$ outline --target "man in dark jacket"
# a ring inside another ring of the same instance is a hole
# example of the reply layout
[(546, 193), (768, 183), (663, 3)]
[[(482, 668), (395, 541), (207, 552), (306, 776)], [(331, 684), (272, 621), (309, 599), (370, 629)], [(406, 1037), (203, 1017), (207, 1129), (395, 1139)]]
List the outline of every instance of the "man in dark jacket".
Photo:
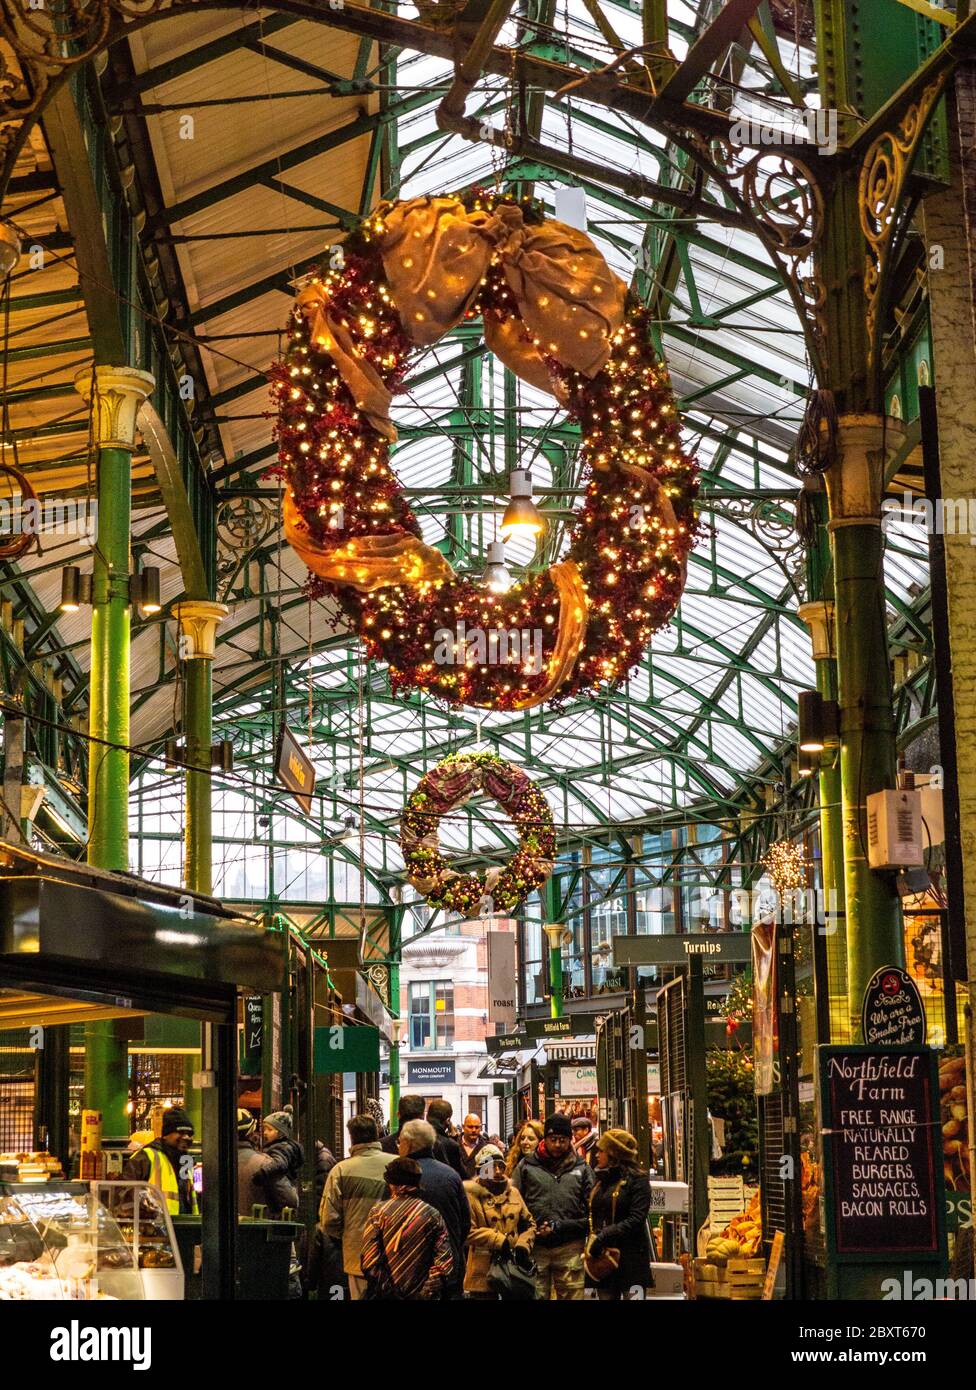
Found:
[(451, 1167), (464, 1180), (464, 1173), (460, 1148), (457, 1140), (449, 1133), (449, 1125), (454, 1111), (449, 1101), (441, 1099), (435, 1099), (428, 1105), (426, 1120), (433, 1128), (437, 1136), (434, 1146), (434, 1157)]
[(400, 1098), (398, 1109), (398, 1126), (396, 1131), (385, 1136), (380, 1140), (382, 1150), (396, 1156), (399, 1152), (399, 1136), (404, 1125), (410, 1121), (423, 1118), (425, 1109), (425, 1102), (423, 1096), (405, 1095)]
[(399, 1143), (401, 1157), (414, 1159), (422, 1170), (420, 1197), (441, 1214), (446, 1227), (454, 1260), (454, 1273), (444, 1295), (449, 1298), (459, 1297), (464, 1273), (464, 1249), (470, 1227), (470, 1205), (461, 1179), (454, 1170), (434, 1156), (435, 1129), (424, 1120), (411, 1120), (401, 1128)]
[(521, 1194), (537, 1226), (534, 1254), (538, 1269), (538, 1285), (540, 1299), (583, 1299), (584, 1279), (582, 1253), (588, 1232), (589, 1196), (594, 1180), (593, 1170), (573, 1152), (571, 1122), (565, 1114), (554, 1114), (545, 1121), (543, 1138), (534, 1152), (527, 1154), (518, 1165), (512, 1177), (512, 1184)]
[(459, 1147), (464, 1179), (471, 1181), (476, 1178), (478, 1169), (478, 1153), (490, 1142), (487, 1135), (483, 1134), (481, 1117), (472, 1113), (466, 1116), (463, 1120)]
[(259, 1174), (270, 1165), (266, 1156), (256, 1148), (257, 1120), (247, 1109), (239, 1109), (237, 1113), (238, 1159), (238, 1211), (241, 1216), (251, 1216), (254, 1204), (267, 1204), (267, 1197), (260, 1183)]

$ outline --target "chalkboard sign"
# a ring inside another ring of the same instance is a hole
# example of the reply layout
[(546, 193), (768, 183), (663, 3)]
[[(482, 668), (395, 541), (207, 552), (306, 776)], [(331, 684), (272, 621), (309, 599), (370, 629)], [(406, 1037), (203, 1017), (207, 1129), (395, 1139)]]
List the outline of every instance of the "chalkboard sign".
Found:
[(263, 997), (259, 995), (246, 995), (243, 1004), (243, 1027), (241, 1035), (241, 1053), (239, 1065), (240, 1074), (246, 1076), (260, 1075), (262, 1068), (263, 1021)]
[(926, 1040), (926, 1025), (924, 1009), (916, 984), (906, 971), (896, 966), (885, 966), (874, 973), (866, 988), (862, 1005), (862, 1031), (865, 1044), (889, 1047), (923, 1046)]
[(822, 1046), (819, 1050), (829, 1244), (838, 1258), (880, 1258), (908, 1254), (938, 1257), (943, 1244), (944, 1200), (935, 1055), (927, 1047), (909, 1048)]

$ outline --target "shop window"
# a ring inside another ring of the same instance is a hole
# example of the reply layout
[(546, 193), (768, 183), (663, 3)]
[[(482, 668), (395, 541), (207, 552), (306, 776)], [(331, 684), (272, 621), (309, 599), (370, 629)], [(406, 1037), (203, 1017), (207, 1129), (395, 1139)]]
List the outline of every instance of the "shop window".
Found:
[(423, 981), (411, 983), (409, 999), (409, 1037), (411, 1050), (445, 1050), (453, 1046), (454, 1036), (454, 1000), (453, 983), (449, 981)]
[(541, 925), (541, 905), (538, 895), (534, 893), (527, 901), (522, 929), (519, 955), (522, 962), (524, 995), (526, 1004), (542, 1003), (546, 996), (546, 978), (543, 960), (543, 935)]
[[(588, 873), (588, 890), (592, 990), (594, 994), (626, 988), (627, 969), (614, 967), (612, 961), (612, 937), (629, 934), (625, 879), (621, 879), (619, 852), (610, 853), (601, 849), (594, 848), (591, 853), (591, 866)], [(624, 890), (618, 895), (610, 896), (615, 888)]]

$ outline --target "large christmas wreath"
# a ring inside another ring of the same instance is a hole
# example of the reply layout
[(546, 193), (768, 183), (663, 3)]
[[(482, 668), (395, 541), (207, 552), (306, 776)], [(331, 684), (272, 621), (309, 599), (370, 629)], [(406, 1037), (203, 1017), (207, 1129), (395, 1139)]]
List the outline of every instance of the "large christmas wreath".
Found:
[[(425, 774), (405, 805), (400, 821), (400, 844), (409, 881), (433, 906), (464, 914), (475, 912), (514, 912), (529, 894), (541, 887), (552, 872), (555, 841), (554, 819), (545, 798), (524, 772), (492, 753), (451, 755)], [(519, 835), (518, 849), (504, 865), (476, 874), (453, 871), (439, 849), (438, 830), (441, 817), (459, 808), (479, 790), (491, 796), (510, 817)]]
[[(695, 536), (696, 469), (681, 449), (678, 416), (665, 367), (653, 349), (648, 315), (584, 233), (545, 217), (534, 202), (483, 192), (380, 205), (330, 255), (301, 291), (291, 320), (288, 353), (273, 371), (280, 461), (288, 486), (284, 503), (286, 536), (377, 658), (389, 664), (392, 689), (423, 688), (453, 703), (512, 710), (620, 682), (640, 659), (654, 631), (670, 620), (684, 586), (687, 558)], [(388, 410), (417, 348), (435, 343), (457, 324), (481, 315), (487, 345), (524, 380), (555, 395), (580, 428), (586, 492), (563, 560), (500, 594), (456, 574), (440, 551), (426, 544), (388, 459), (397, 435)], [(495, 660), (445, 635), (472, 633), (531, 634), (534, 657)]]

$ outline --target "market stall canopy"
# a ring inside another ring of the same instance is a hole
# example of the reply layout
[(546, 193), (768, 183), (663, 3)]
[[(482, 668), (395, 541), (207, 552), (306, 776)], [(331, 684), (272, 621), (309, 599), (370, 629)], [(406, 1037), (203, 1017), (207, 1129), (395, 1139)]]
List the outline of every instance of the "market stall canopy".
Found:
[(133, 878), (22, 851), (4, 845), (0, 854), (0, 982), (128, 1010), (147, 1009), (221, 1021), (236, 1011), (237, 992), (270, 992), (281, 987), (284, 974), (283, 935), (267, 930), (259, 921), (233, 914), (209, 897), (150, 885)]
[(133, 1017), (139, 1012), (119, 1006), (105, 1005), (39, 993), (5, 989), (0, 989), (0, 1030), (39, 1028), (65, 1024), (86, 1023), (121, 1017)]

